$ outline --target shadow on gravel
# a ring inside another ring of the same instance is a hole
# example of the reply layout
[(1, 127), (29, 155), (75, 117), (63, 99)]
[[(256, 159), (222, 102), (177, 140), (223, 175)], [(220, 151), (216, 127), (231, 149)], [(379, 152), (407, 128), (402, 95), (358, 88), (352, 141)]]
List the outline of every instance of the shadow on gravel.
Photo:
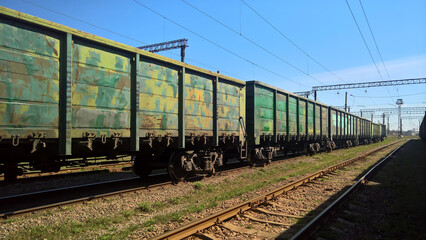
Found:
[[(329, 240), (336, 239), (426, 239), (426, 230), (422, 227), (426, 226), (426, 144), (418, 139), (410, 141), (404, 146), (380, 168), (372, 178), (372, 182), (356, 191), (343, 205), (338, 211), (332, 214), (318, 232), (311, 239), (325, 239)], [(348, 186), (332, 196), (328, 200), (312, 211), (304, 218), (299, 220), (298, 224), (305, 225), (337, 199), (341, 195), (352, 186)], [(296, 225), (291, 227), (280, 235), (277, 239), (289, 239), (302, 228)], [(371, 167), (357, 176), (356, 181), (369, 171)], [(341, 221), (336, 221), (337, 217)]]

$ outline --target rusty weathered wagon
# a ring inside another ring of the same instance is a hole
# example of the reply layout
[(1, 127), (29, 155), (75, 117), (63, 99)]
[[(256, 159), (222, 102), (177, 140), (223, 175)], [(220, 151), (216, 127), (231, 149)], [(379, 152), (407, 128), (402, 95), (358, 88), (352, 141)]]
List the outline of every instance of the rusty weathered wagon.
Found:
[(235, 153), (245, 146), (241, 122), (245, 115), (245, 82), (102, 38), (48, 21), (1, 7), (0, 14), (0, 153), (3, 172), (10, 178), (17, 176), (17, 163), (28, 162), (34, 168), (44, 171), (57, 171), (69, 158), (107, 155), (110, 159), (120, 154), (134, 154), (135, 171), (141, 175), (146, 175), (155, 167), (168, 167), (173, 177), (179, 180), (191, 171), (212, 173), (215, 165), (222, 163), (223, 152)]

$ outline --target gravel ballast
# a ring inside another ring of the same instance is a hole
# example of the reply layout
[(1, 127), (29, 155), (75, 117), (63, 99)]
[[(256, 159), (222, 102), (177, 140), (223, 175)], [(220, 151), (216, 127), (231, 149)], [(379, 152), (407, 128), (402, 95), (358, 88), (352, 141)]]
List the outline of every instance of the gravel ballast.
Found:
[[(321, 167), (326, 163), (327, 158), (340, 158), (339, 162), (348, 158), (349, 151), (339, 150), (329, 154), (319, 154), (313, 157), (298, 157), (288, 159), (280, 164), (281, 168), (286, 170), (282, 173), (277, 173), (284, 176), (275, 182), (262, 175), (276, 174), (272, 169), (279, 166), (271, 165), (266, 167), (245, 169), (202, 179), (199, 183), (190, 182), (139, 191), (135, 193), (124, 194), (120, 196), (114, 196), (103, 199), (96, 199), (83, 204), (77, 204), (12, 218), (2, 221), (0, 228), (0, 238), (32, 239), (36, 238), (55, 239), (92, 239), (100, 237), (118, 239), (128, 238), (132, 239), (149, 238), (215, 212), (216, 212), (296, 179), (301, 175), (309, 173), (302, 170), (305, 166), (314, 165)], [(216, 195), (210, 192), (208, 187), (225, 186), (233, 184), (239, 180), (246, 189), (236, 193), (234, 197), (222, 193), (222, 197), (210, 206), (202, 196), (195, 200), (191, 196), (199, 196), (198, 193)], [(372, 149), (379, 146), (378, 144), (348, 149), (361, 153), (367, 149)], [(256, 184), (246, 181), (258, 175)], [(383, 145), (390, 142), (384, 142), (379, 145)], [(201, 208), (196, 209), (198, 203)], [(201, 186), (199, 190), (196, 186)]]

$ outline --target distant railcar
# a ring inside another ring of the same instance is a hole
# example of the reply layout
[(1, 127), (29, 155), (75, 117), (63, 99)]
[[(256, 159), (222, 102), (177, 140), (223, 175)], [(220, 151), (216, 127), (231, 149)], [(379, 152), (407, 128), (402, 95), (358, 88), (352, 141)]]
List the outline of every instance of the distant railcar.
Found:
[(249, 159), (253, 161), (261, 159), (269, 161), (275, 156), (280, 154), (284, 154), (289, 151), (294, 152), (299, 152), (303, 151), (309, 154), (314, 154), (322, 149), (330, 151), (336, 147), (347, 147), (359, 145), (360, 141), (365, 144), (381, 139), (381, 125), (374, 124), (375, 135), (370, 121), (352, 114), (303, 97), (294, 94), (267, 84), (257, 81), (249, 81), (246, 86), (247, 104), (246, 118), (247, 128), (247, 140), (249, 152)]

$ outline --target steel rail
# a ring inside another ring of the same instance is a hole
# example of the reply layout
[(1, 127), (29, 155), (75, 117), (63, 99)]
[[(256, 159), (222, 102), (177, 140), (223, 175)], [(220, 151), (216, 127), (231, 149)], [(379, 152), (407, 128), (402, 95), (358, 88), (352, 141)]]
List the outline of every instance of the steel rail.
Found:
[[(320, 225), (324, 223), (328, 218), (328, 216), (343, 204), (352, 194), (363, 186), (367, 184), (368, 180), (373, 176), (386, 161), (410, 140), (391, 152), (387, 156), (377, 163), (352, 186), (337, 199), (326, 208), (313, 219), (293, 236), (290, 240), (307, 239), (311, 239), (313, 234), (319, 229)], [(276, 239), (280, 239), (279, 237)]]
[[(168, 181), (170, 182), (165, 182), (148, 185), (144, 185), (139, 187), (130, 188), (122, 190), (115, 191), (83, 197), (65, 201), (60, 201), (40, 206), (33, 207), (0, 213), (0, 218), (6, 218), (12, 216), (21, 215), (26, 213), (38, 211), (60, 206), (72, 204), (110, 196), (126, 193), (137, 191), (150, 188), (154, 188), (166, 185), (172, 184), (172, 182)], [(140, 177), (129, 178), (116, 180), (112, 180), (99, 183), (87, 184), (69, 187), (62, 188), (36, 192), (32, 193), (22, 194), (5, 197), (0, 198), (0, 204), (4, 206), (5, 203), (12, 202), (17, 202), (21, 199), (41, 199), (47, 196), (52, 196), (63, 194), (67, 192), (75, 191), (76, 192), (81, 191), (81, 189), (94, 188), (99, 188), (106, 185), (122, 183), (128, 181), (137, 181)]]
[(342, 168), (356, 161), (383, 149), (403, 141), (401, 140), (377, 148), (367, 152), (359, 156), (354, 157), (345, 161), (319, 171), (281, 187), (262, 195), (246, 201), (211, 215), (207, 217), (193, 222), (173, 230), (152, 238), (153, 240), (164, 239), (172, 240), (175, 239), (181, 239), (192, 235), (202, 230), (235, 216), (240, 213), (248, 210), (274, 198), (282, 194), (292, 190), (319, 177), (323, 176), (340, 168)]
[[(115, 169), (120, 167), (124, 168), (125, 167), (131, 167), (131, 163), (128, 161), (124, 162), (114, 163), (93, 166), (79, 167), (77, 167), (62, 169), (57, 172), (31, 172), (25, 173), (22, 175), (16, 177), (19, 179), (28, 179), (42, 177), (56, 176), (72, 174), (79, 173), (84, 173), (95, 172), (99, 171)], [(0, 181), (4, 181), (4, 174), (0, 175)]]
[[(116, 191), (106, 192), (108, 193), (97, 194), (65, 201), (59, 201), (39, 206), (19, 209), (17, 210), (0, 212), (0, 218), (7, 218), (13, 216), (22, 215), (28, 213), (47, 209), (57, 207), (64, 205), (68, 205), (91, 200), (101, 198), (148, 189), (156, 188), (158, 187), (175, 184), (177, 182), (171, 181), (166, 181), (159, 183), (151, 184), (147, 183), (142, 186)], [(14, 203), (22, 201), (22, 199), (45, 199), (49, 196), (61, 195), (61, 194), (72, 191), (79, 192), (83, 189), (92, 188), (100, 188), (106, 185), (113, 184), (117, 184), (132, 181), (136, 181), (140, 179), (139, 177), (133, 177), (131, 178), (121, 179), (81, 185), (47, 190), (4, 197), (0, 197), (0, 206), (6, 206), (7, 203), (14, 202)], [(233, 168), (217, 172), (218, 174), (222, 173), (226, 173), (251, 167), (249, 166), (242, 166), (244, 167)], [(150, 176), (159, 178), (167, 175), (167, 173), (159, 173), (155, 174), (151, 174)], [(186, 180), (191, 180), (194, 178), (189, 178)], [(128, 184), (122, 184), (125, 186)], [(196, 180), (197, 176), (194, 177)]]

